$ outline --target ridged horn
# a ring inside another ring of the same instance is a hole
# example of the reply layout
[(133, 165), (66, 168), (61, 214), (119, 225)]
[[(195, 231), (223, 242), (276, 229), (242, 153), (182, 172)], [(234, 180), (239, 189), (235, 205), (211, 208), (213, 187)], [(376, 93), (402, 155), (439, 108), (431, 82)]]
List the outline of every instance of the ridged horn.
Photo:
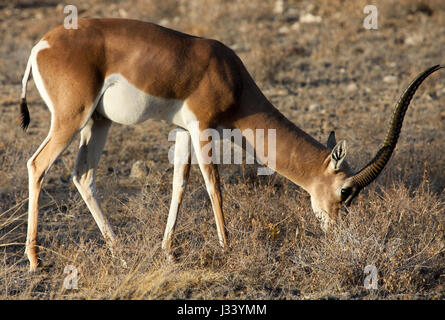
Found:
[(421, 73), (414, 79), (403, 93), (396, 105), (389, 129), (385, 139), (382, 145), (373, 159), (368, 164), (355, 174), (352, 178), (353, 191), (349, 197), (345, 202), (346, 205), (349, 205), (355, 196), (365, 187), (377, 178), (389, 160), (396, 146), (400, 133), (406, 111), (416, 91), (420, 85), (429, 75), (438, 70), (445, 67), (440, 65), (431, 67)]

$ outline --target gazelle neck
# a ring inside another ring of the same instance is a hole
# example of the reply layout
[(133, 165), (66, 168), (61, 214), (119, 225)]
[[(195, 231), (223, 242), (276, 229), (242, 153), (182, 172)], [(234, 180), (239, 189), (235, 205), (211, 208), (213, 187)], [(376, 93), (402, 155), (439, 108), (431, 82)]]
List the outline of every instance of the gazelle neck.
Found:
[(246, 140), (254, 147), (256, 154), (267, 154), (269, 139), (268, 130), (275, 129), (276, 136), (275, 137), (275, 167), (270, 166), (270, 163), (266, 162), (269, 167), (289, 179), (296, 184), (307, 190), (314, 181), (314, 176), (319, 175), (324, 168), (324, 161), (330, 153), (329, 149), (302, 130), (289, 120), (277, 109), (271, 104), (251, 79), (249, 87), (245, 88), (236, 120), (233, 122), (233, 126), (242, 132), (246, 129), (250, 129), (254, 131), (259, 128), (264, 130), (264, 150), (257, 150), (259, 146), (253, 141), (249, 141), (249, 137), (245, 136)]

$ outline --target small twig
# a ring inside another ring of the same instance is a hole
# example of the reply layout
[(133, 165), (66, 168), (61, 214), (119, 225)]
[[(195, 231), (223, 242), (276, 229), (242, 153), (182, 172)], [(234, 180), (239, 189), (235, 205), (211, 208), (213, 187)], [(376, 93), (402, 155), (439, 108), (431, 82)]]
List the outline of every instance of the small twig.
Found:
[(12, 243), (0, 244), (0, 247), (4, 247), (18, 245), (27, 245), (24, 243), (14, 242)]
[[(27, 201), (28, 201), (28, 198), (27, 198), (23, 200), (10, 208), (5, 211), (1, 213), (0, 214), (0, 218), (4, 215), (6, 214), (15, 208), (22, 205)], [(17, 209), (16, 213), (18, 211)]]

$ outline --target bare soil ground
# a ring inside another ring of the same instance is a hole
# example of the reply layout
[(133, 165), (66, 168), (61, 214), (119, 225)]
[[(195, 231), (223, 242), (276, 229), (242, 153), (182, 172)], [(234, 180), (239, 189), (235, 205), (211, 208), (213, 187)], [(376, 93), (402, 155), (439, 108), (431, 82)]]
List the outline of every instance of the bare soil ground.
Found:
[[(43, 267), (37, 274), (29, 274), (24, 251), (28, 195), (26, 161), (43, 141), (49, 129), (50, 115), (31, 80), (28, 91), (31, 125), (25, 134), (16, 123), (22, 77), (31, 47), (51, 28), (64, 22), (63, 6), (56, 1), (2, 0), (0, 7), (0, 299), (303, 299), (326, 298), (355, 299), (445, 299), (445, 265), (444, 153), (445, 131), (445, 74), (441, 70), (426, 80), (411, 103), (396, 151), (382, 175), (363, 192), (332, 232), (324, 234), (310, 207), (308, 194), (281, 176), (257, 177), (250, 166), (221, 165), (223, 201), (231, 249), (219, 249), (211, 206), (198, 168), (194, 164), (180, 215), (174, 243), (177, 261), (169, 264), (160, 247), (171, 194), (172, 165), (167, 161), (168, 150), (173, 144), (166, 139), (172, 125), (153, 121), (134, 126), (113, 125), (99, 167), (97, 182), (102, 204), (120, 240), (117, 254), (127, 261), (127, 269), (108, 253), (97, 226), (70, 179), (79, 143), (75, 140), (50, 170), (41, 195), (38, 238)], [(363, 25), (365, 1), (290, 1), (255, 0), (249, 1), (184, 0), (144, 1), (91, 1), (72, 1), (82, 17), (122, 17), (146, 20), (188, 33), (220, 40), (235, 50), (271, 102), (302, 129), (324, 143), (330, 130), (336, 130), (337, 138), (346, 139), (349, 147), (348, 160), (356, 169), (366, 163), (382, 141), (397, 98), (412, 79), (427, 67), (445, 62), (445, 5), (442, 0), (372, 1), (378, 9), (378, 30), (366, 30)], [(74, 265), (79, 271), (78, 290), (65, 290), (63, 284), (66, 265)], [(364, 289), (364, 267), (373, 264), (378, 270), (378, 290)], [(148, 173), (138, 178), (129, 177), (132, 166), (139, 159), (149, 167)], [(308, 13), (319, 18), (310, 23), (305, 23)]]

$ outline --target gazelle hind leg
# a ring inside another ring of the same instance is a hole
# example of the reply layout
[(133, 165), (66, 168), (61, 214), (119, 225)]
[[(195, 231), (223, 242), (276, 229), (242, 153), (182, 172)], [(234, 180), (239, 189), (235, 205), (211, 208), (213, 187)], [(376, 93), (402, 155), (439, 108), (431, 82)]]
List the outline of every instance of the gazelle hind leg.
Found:
[(111, 251), (116, 237), (111, 227), (102, 210), (96, 195), (96, 189), (95, 182), (97, 166), (102, 152), (111, 123), (111, 121), (105, 118), (95, 119), (93, 117), (88, 120), (86, 125), (81, 131), (80, 145), (73, 174), (73, 181), (83, 199), (91, 213)]
[(171, 252), (171, 243), (178, 213), (182, 200), (189, 174), (191, 162), (190, 145), (190, 134), (186, 131), (177, 131), (176, 138), (174, 156), (173, 190), (169, 213), (162, 243), (162, 248), (170, 254)]
[(27, 163), (29, 179), (29, 194), (28, 217), (26, 248), (26, 254), (30, 262), (30, 271), (35, 271), (38, 265), (37, 250), (37, 232), (39, 199), (43, 181), (46, 174), (51, 166), (61, 153), (66, 149), (77, 133), (81, 126), (65, 126), (54, 125), (55, 120), (53, 116), (50, 132), (47, 137)]
[(192, 125), (189, 128), (192, 142), (198, 162), (199, 166), (204, 178), (207, 191), (210, 198), (215, 219), (220, 246), (224, 248), (227, 244), (227, 243), (222, 206), (222, 200), (220, 186), (220, 179), (216, 165), (210, 160), (212, 155), (211, 154), (205, 155), (202, 147), (209, 142), (204, 141), (200, 141), (200, 132), (198, 126)]

